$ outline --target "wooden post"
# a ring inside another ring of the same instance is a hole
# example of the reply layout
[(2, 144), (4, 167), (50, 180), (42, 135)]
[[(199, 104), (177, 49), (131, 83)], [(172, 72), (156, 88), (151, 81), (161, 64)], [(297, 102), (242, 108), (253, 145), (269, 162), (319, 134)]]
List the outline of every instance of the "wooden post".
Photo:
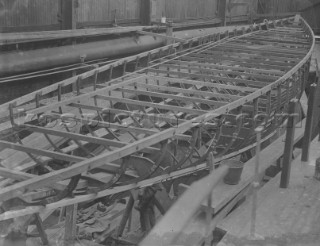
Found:
[(261, 135), (263, 128), (264, 127), (260, 126), (259, 127), (255, 129), (255, 131), (257, 134), (256, 156), (255, 175), (255, 176), (253, 184), (253, 189), (252, 202), (251, 219), (250, 238), (255, 239), (256, 237), (256, 222), (257, 202), (258, 199), (257, 194), (257, 189), (259, 185), (259, 170), (260, 160), (261, 140)]
[[(166, 32), (166, 36), (168, 37), (172, 37), (173, 35), (173, 25), (172, 21), (168, 21), (167, 23)], [(172, 44), (174, 42), (173, 39), (169, 38), (168, 38), (166, 42), (166, 45)]]
[(219, 17), (221, 20), (221, 24), (222, 26), (226, 26), (226, 14), (227, 4), (227, 0), (219, 0), (219, 5), (218, 9)]
[(76, 234), (76, 230), (77, 226), (76, 225), (77, 213), (77, 209), (78, 205), (76, 204), (65, 207), (67, 208), (66, 209), (66, 214), (65, 227), (64, 246), (70, 246), (74, 245), (75, 241)]
[(35, 223), (37, 227), (37, 229), (38, 231), (43, 244), (44, 245), (49, 245), (49, 242), (45, 231), (43, 225), (42, 220), (38, 213), (36, 214), (35, 215)]
[(295, 126), (297, 118), (295, 114), (296, 114), (297, 110), (297, 106), (298, 100), (296, 99), (292, 99), (289, 104), (289, 112), (288, 110), (289, 115), (288, 120), (286, 134), (285, 145), (283, 159), (282, 171), (281, 175), (280, 188), (287, 188), (289, 184), (291, 168), (292, 154), (293, 150), (294, 140)]
[[(206, 214), (206, 223), (207, 223), (206, 227), (206, 231), (205, 246), (211, 245), (212, 239), (211, 227), (212, 213), (212, 193), (210, 192), (208, 196)], [(210, 152), (207, 158), (207, 165), (209, 169), (210, 174), (213, 172), (214, 168), (214, 158), (212, 152)]]
[(134, 199), (132, 195), (130, 195), (127, 205), (122, 218), (116, 234), (116, 238), (117, 238), (122, 235), (125, 228), (125, 226), (128, 220), (133, 208), (134, 204)]
[(150, 25), (151, 23), (151, 4), (150, 0), (140, 0), (140, 17), (141, 25)]
[(303, 139), (302, 152), (301, 161), (307, 162), (309, 159), (309, 150), (312, 134), (312, 130), (313, 126), (312, 125), (313, 119), (313, 115), (315, 104), (315, 93), (317, 89), (317, 84), (313, 83), (310, 87), (310, 91), (308, 101), (307, 117), (306, 122), (304, 135)]

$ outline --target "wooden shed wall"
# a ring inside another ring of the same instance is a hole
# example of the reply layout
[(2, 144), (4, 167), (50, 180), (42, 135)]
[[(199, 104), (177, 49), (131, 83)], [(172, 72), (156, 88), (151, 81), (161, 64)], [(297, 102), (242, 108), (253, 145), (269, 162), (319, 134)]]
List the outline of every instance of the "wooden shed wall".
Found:
[(60, 7), (59, 0), (0, 0), (0, 30), (5, 31), (15, 28), (18, 30), (40, 30), (49, 28), (50, 29), (59, 29), (60, 25), (58, 15), (60, 11), (59, 9)]
[(251, 14), (249, 13), (255, 13), (257, 12), (258, 0), (227, 0), (227, 16), (233, 18), (245, 17), (247, 16)]
[(109, 24), (113, 22), (115, 18), (121, 23), (128, 24), (136, 24), (140, 22), (140, 0), (86, 0), (78, 0), (78, 6), (77, 13), (78, 25), (83, 26), (105, 24)]
[(304, 17), (316, 34), (320, 34), (320, 4), (317, 5), (306, 9), (302, 12), (302, 17)]
[[(61, 18), (62, 13), (61, 10), (63, 1), (72, 1), (70, 0), (0, 0), (0, 31), (26, 31), (49, 30), (62, 29)], [(120, 25), (136, 25), (140, 24), (141, 16), (140, 12), (143, 0), (75, 0), (77, 24), (78, 28), (93, 26), (106, 26), (112, 24), (115, 18)], [(173, 19), (174, 22), (181, 22), (193, 20), (205, 20), (218, 18), (218, 7), (220, 0), (151, 0), (151, 13), (159, 20), (164, 15), (168, 18)], [(247, 15), (248, 9), (246, 6), (233, 6), (230, 11), (231, 16), (242, 16)], [(230, 3), (235, 3), (250, 2), (249, 6), (252, 6), (251, 2), (255, 2), (258, 0), (226, 0)]]
[(165, 0), (165, 9), (164, 14), (165, 12), (166, 17), (177, 21), (181, 21), (193, 19), (212, 19), (216, 17), (217, 15), (217, 5), (218, 1), (216, 0)]

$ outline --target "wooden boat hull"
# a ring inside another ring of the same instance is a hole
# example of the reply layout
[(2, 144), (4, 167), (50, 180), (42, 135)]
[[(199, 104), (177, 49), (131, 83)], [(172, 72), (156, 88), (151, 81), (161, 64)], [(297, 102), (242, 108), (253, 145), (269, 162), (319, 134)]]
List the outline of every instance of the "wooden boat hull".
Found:
[[(287, 118), (286, 114), (290, 100), (301, 96), (307, 79), (314, 40), (312, 31), (303, 19), (288, 18), (279, 21), (269, 22), (224, 34), (203, 36), (184, 43), (178, 43), (115, 62), (61, 82), (1, 106), (0, 112), (10, 118), (12, 132), (17, 142), (0, 141), (2, 159), (0, 201), (7, 203), (18, 197), (28, 201), (41, 200), (44, 206), (34, 206), (0, 214), (0, 220), (7, 219), (100, 198), (117, 194), (163, 182), (168, 190), (171, 185), (169, 181), (210, 168), (205, 162), (210, 152), (215, 156), (214, 162), (218, 165), (220, 161), (240, 154), (255, 146), (255, 127), (264, 125), (263, 138), (267, 139), (274, 135)], [(113, 79), (112, 73), (114, 66), (123, 66), (123, 77)], [(63, 89), (73, 84), (74, 94), (63, 93)], [(67, 198), (75, 190), (79, 195)], [(24, 132), (28, 136), (23, 139), (18, 138)], [(25, 172), (33, 169), (38, 175)], [(92, 86), (84, 88), (89, 80)]]

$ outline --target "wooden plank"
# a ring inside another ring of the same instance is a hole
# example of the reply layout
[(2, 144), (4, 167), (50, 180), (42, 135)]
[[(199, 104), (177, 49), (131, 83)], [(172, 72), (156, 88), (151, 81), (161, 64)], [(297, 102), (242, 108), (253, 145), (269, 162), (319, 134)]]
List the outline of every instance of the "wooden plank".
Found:
[(268, 80), (274, 81), (278, 78), (280, 77), (276, 76), (266, 75), (251, 73), (235, 71), (217, 70), (219, 69), (209, 68), (211, 69), (204, 68), (205, 66), (201, 64), (198, 66), (184, 66), (180, 64), (178, 65), (174, 64), (170, 63), (172, 64), (162, 64), (158, 67), (160, 68), (161, 67), (169, 69), (182, 69), (191, 70), (194, 74), (194, 72), (198, 72), (206, 74), (217, 74), (234, 75), (247, 76), (254, 77), (258, 79), (265, 80), (270, 81)]
[(309, 159), (309, 150), (312, 134), (313, 125), (312, 127), (314, 114), (316, 100), (315, 95), (317, 91), (318, 86), (320, 86), (314, 83), (310, 87), (310, 91), (308, 101), (307, 117), (305, 129), (305, 135), (303, 139), (302, 153), (301, 160), (307, 162)]
[(119, 91), (122, 91), (127, 93), (131, 93), (137, 95), (144, 95), (152, 97), (160, 98), (165, 99), (169, 98), (172, 99), (177, 100), (184, 103), (189, 102), (201, 103), (214, 106), (217, 106), (213, 100), (209, 100), (196, 97), (178, 96), (179, 95), (165, 93), (153, 92), (145, 90), (136, 90), (121, 88), (119, 88)]
[(302, 58), (300, 57), (295, 57), (293, 58), (286, 54), (282, 55), (281, 52), (277, 57), (277, 53), (271, 53), (271, 54), (265, 51), (260, 51), (260, 49), (253, 50), (247, 51), (249, 50), (244, 50), (240, 48), (236, 49), (232, 47), (228, 48), (220, 47), (219, 48), (210, 50), (211, 51), (206, 51), (205, 54), (219, 55), (226, 56), (232, 56), (236, 55), (238, 56), (242, 56), (247, 59), (252, 58), (256, 59), (261, 58), (268, 59), (272, 61), (277, 61), (286, 63), (288, 61), (293, 62), (297, 62)]
[(293, 64), (290, 64), (284, 61), (280, 61), (275, 59), (274, 60), (261, 57), (256, 55), (257, 56), (252, 56), (239, 53), (232, 53), (228, 54), (227, 52), (212, 52), (214, 53), (210, 54), (210, 58), (208, 55), (198, 53), (199, 54), (189, 54), (189, 56), (194, 57), (207, 58), (207, 56), (209, 59), (210, 62), (211, 58), (210, 60), (211, 57), (217, 57), (217, 59), (230, 59), (234, 60), (238, 58), (236, 57), (241, 57), (242, 60), (250, 62), (260, 63), (268, 65), (290, 66), (291, 65), (292, 66), (298, 63), (300, 61), (298, 60), (295, 62), (290, 62)]
[(59, 131), (49, 128), (42, 127), (38, 126), (35, 126), (27, 124), (23, 124), (23, 125), (18, 126), (24, 129), (26, 129), (30, 131), (35, 132), (43, 133), (56, 136), (62, 136), (70, 139), (79, 140), (83, 141), (102, 145), (106, 146), (123, 147), (123, 146), (127, 145), (127, 143), (114, 140), (104, 139), (99, 137), (83, 135), (81, 134), (66, 132)]
[(211, 59), (202, 58), (196, 57), (198, 58), (185, 56), (179, 59), (186, 61), (188, 61), (209, 62), (207, 63), (214, 64), (221, 63), (229, 65), (238, 65), (244, 67), (252, 68), (256, 69), (260, 68), (274, 70), (288, 71), (290, 67), (288, 66), (280, 66), (273, 65), (259, 64), (243, 60), (235, 58), (235, 60), (232, 59), (227, 57), (225, 58), (209, 58)]
[(145, 101), (131, 100), (133, 99), (120, 98), (108, 96), (98, 94), (95, 96), (97, 99), (110, 100), (116, 102), (120, 102), (128, 104), (141, 106), (145, 107), (149, 107), (163, 109), (170, 111), (182, 112), (191, 114), (200, 115), (207, 113), (207, 111), (193, 109), (189, 107), (182, 107), (170, 105), (160, 104)]
[(158, 82), (162, 85), (165, 85), (169, 83), (177, 83), (189, 85), (202, 86), (213, 88), (221, 89), (236, 90), (246, 92), (253, 92), (257, 90), (258, 89), (244, 86), (239, 86), (233, 85), (223, 84), (212, 82), (208, 82), (197, 80), (191, 79), (178, 78), (168, 77), (164, 77), (152, 75), (148, 75), (148, 80), (152, 79)]
[[(106, 108), (91, 106), (83, 104), (76, 103), (72, 103), (70, 106), (76, 107), (84, 109), (89, 109), (99, 111), (105, 113), (114, 113), (119, 114), (117, 113), (128, 115), (126, 116), (139, 117), (137, 116), (144, 117), (148, 117), (148, 115), (144, 113), (134, 112), (132, 111), (122, 110), (111, 108)], [(178, 123), (186, 122), (186, 120), (178, 119), (180, 118), (173, 116), (175, 115), (160, 115), (156, 117), (158, 118), (156, 119), (161, 120), (175, 124), (180, 124)], [(151, 115), (151, 117), (155, 118), (155, 115)]]
[(77, 224), (76, 226), (77, 213), (77, 209), (78, 205), (76, 204), (65, 207), (67, 208), (66, 209), (66, 213), (65, 230), (64, 242), (64, 246), (67, 246), (74, 245), (76, 237), (76, 232)]
[(190, 77), (199, 79), (210, 79), (216, 81), (224, 81), (232, 83), (242, 83), (247, 85), (254, 86), (267, 85), (267, 82), (250, 80), (233, 78), (221, 77), (216, 76), (212, 75), (205, 74), (199, 73), (188, 73), (176, 71), (169, 70), (162, 70), (153, 68), (149, 68), (148, 71), (151, 72), (158, 74), (159, 73), (163, 74), (176, 75), (180, 76), (181, 78), (185, 78), (189, 79)]
[(230, 66), (217, 64), (207, 63), (209, 62), (204, 62), (188, 61), (175, 60), (167, 63), (172, 64), (170, 63), (182, 64), (188, 66), (203, 66), (209, 68), (223, 69), (228, 70), (226, 69), (237, 71), (245, 71), (254, 73), (258, 73), (258, 74), (262, 73), (278, 75), (282, 75), (285, 74), (284, 72), (276, 70), (270, 70), (259, 68), (251, 68), (240, 66)]
[(3, 148), (8, 148), (16, 150), (38, 155), (51, 157), (56, 159), (71, 162), (76, 162), (85, 160), (85, 158), (78, 157), (60, 153), (49, 151), (47, 150), (37, 149), (25, 146), (19, 144), (15, 144), (13, 143), (0, 140), (0, 147)]
[(151, 231), (148, 235), (140, 244), (141, 246), (150, 245), (169, 245), (173, 243), (175, 239), (181, 232), (184, 227), (196, 212), (202, 201), (207, 197), (210, 192), (217, 184), (222, 177), (227, 173), (228, 167), (226, 166), (222, 166), (214, 172), (205, 178), (195, 183), (189, 188), (188, 192), (184, 193), (180, 198), (171, 208), (165, 215), (163, 219), (157, 223), (157, 224)]
[(35, 221), (37, 229), (40, 235), (40, 237), (42, 241), (43, 245), (48, 245), (49, 243), (47, 235), (43, 226), (42, 220), (39, 214), (35, 214)]
[(293, 150), (294, 143), (295, 127), (292, 127), (296, 125), (297, 118), (295, 114), (297, 111), (297, 106), (298, 99), (294, 99), (290, 101), (288, 110), (288, 114), (289, 114), (286, 132), (285, 146), (284, 149), (283, 162), (281, 176), (280, 184), (280, 188), (287, 188), (289, 184), (291, 170), (291, 166)]

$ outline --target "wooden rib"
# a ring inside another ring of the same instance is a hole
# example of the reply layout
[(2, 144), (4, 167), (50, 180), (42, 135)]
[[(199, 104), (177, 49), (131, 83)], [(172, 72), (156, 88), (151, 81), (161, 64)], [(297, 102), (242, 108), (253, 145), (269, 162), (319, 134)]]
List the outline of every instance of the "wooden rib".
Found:
[[(246, 56), (242, 54), (238, 53), (234, 53), (228, 54), (227, 53), (219, 54), (218, 52), (216, 53), (211, 54), (211, 57), (216, 57), (216, 59), (218, 59), (222, 60), (226, 58), (226, 59), (230, 59), (234, 60), (238, 58), (242, 60), (242, 61), (246, 61), (250, 62), (259, 63), (270, 65), (289, 66), (293, 67), (298, 61), (296, 63), (292, 63), (282, 62), (274, 60), (268, 60), (268, 58), (264, 58), (259, 56), (253, 57)], [(200, 54), (189, 54), (189, 56), (193, 57), (197, 57), (206, 58), (207, 56), (208, 55)]]
[(116, 102), (120, 102), (128, 104), (141, 106), (146, 107), (150, 107), (162, 109), (170, 111), (184, 112), (186, 113), (199, 115), (207, 113), (207, 111), (201, 110), (191, 109), (193, 108), (175, 106), (162, 104), (153, 103), (145, 101), (141, 101), (124, 98), (120, 98), (108, 96), (98, 94), (95, 96), (97, 99), (110, 100)]
[(266, 65), (266, 64), (253, 63), (253, 61), (243, 60), (240, 58), (236, 58), (232, 59), (227, 57), (225, 58), (207, 58), (193, 57), (186, 56), (179, 58), (184, 61), (192, 61), (207, 62), (211, 64), (224, 63), (237, 65), (241, 65), (242, 67), (257, 68), (269, 69), (276, 70), (287, 71), (292, 67), (288, 65), (286, 66), (269, 65), (271, 64)]
[(97, 144), (106, 146), (121, 147), (122, 147), (128, 144), (127, 143), (118, 141), (100, 138), (98, 137), (88, 136), (80, 134), (62, 131), (54, 130), (54, 129), (36, 126), (31, 125), (27, 124), (23, 124), (25, 125), (18, 126), (25, 129), (29, 131), (43, 133), (51, 135), (60, 136), (75, 140), (79, 140), (83, 141)]
[[(252, 51), (252, 52), (243, 51), (240, 49), (236, 52), (231, 49), (228, 49), (224, 50), (216, 50), (212, 51), (211, 55), (218, 55), (224, 57), (229, 57), (238, 56), (242, 57), (246, 59), (256, 59), (260, 58), (260, 60), (264, 60), (263, 61), (267, 59), (271, 61), (275, 61), (278, 62), (281, 66), (280, 62), (284, 63), (288, 62), (293, 63), (299, 62), (300, 58), (292, 58), (284, 55), (284, 56), (278, 55), (280, 56), (276, 56), (276, 54), (271, 55), (265, 52), (260, 52), (258, 49), (256, 52)], [(209, 51), (204, 54), (210, 54)]]
[[(163, 93), (147, 91), (147, 90), (141, 91), (143, 90), (137, 90), (122, 88), (117, 89), (120, 91), (121, 91), (134, 94), (137, 95), (143, 95), (160, 98), (168, 98), (176, 100), (183, 102), (188, 102), (188, 101), (197, 103), (201, 103), (214, 106), (217, 106), (217, 103), (214, 101), (200, 98), (196, 97), (178, 96), (174, 94)], [(225, 105), (227, 102), (225, 103), (219, 103)]]
[[(231, 100), (236, 100), (242, 97), (239, 96), (226, 94), (216, 93), (214, 93), (209, 91), (191, 90), (174, 87), (169, 87), (157, 85), (147, 84), (143, 84), (137, 83), (137, 86), (144, 88), (152, 89), (156, 90), (165, 91), (175, 92), (190, 95), (197, 95), (206, 97), (211, 98), (221, 98)], [(222, 103), (221, 105), (225, 105), (226, 101), (222, 101), (216, 100), (217, 104)]]
[(208, 51), (206, 51), (206, 54), (220, 55), (227, 56), (242, 56), (247, 58), (254, 57), (252, 58), (261, 57), (264, 59), (268, 59), (276, 61), (283, 61), (298, 62), (302, 58), (300, 57), (291, 57), (291, 56), (287, 54), (283, 54), (279, 53), (278, 57), (276, 53), (272, 53), (260, 50), (261, 49), (251, 50), (242, 50), (241, 48), (237, 49), (233, 48), (228, 48), (221, 47), (220, 49), (216, 49)]
[(181, 78), (165, 77), (158, 76), (152, 75), (148, 75), (148, 79), (153, 79), (159, 81), (159, 83), (165, 84), (172, 83), (177, 83), (190, 85), (201, 86), (209, 87), (217, 89), (223, 89), (234, 90), (244, 92), (253, 92), (257, 90), (256, 88), (249, 87), (243, 86), (239, 86), (233, 85), (223, 84), (212, 82), (206, 82), (198, 80), (194, 80)]
[(232, 57), (233, 56), (221, 55), (217, 54), (216, 56), (212, 56), (211, 58), (201, 55), (200, 55), (191, 54), (186, 57), (189, 57), (193, 59), (204, 59), (210, 62), (221, 62), (230, 61), (235, 62), (233, 61), (245, 62), (249, 63), (265, 65), (271, 66), (275, 67), (274, 66), (278, 67), (278, 69), (287, 68), (292, 68), (294, 64), (279, 62), (272, 62), (260, 59), (254, 60), (256, 59), (248, 59), (244, 58), (239, 55), (235, 55)]
[(149, 71), (150, 72), (168, 74), (168, 73), (171, 75), (178, 75), (182, 77), (183, 78), (190, 78), (190, 77), (194, 78), (211, 79), (216, 81), (220, 81), (219, 80), (228, 82), (233, 83), (242, 83), (247, 85), (258, 86), (264, 86), (268, 84), (268, 82), (258, 81), (242, 79), (233, 78), (221, 77), (205, 74), (197, 73), (189, 73), (173, 71), (172, 70), (168, 71), (150, 68)]
[(120, 86), (123, 86), (128, 85), (140, 80), (141, 79), (145, 78), (145, 75), (141, 75), (141, 76), (133, 78), (131, 78), (125, 81), (110, 85), (107, 87), (94, 91), (88, 92), (88, 93), (66, 99), (63, 101), (53, 103), (49, 105), (44, 106), (27, 111), (27, 113), (35, 115), (41, 113), (52, 110), (56, 110), (59, 106), (65, 106), (71, 103), (91, 98), (92, 97), (98, 93), (104, 92), (105, 93), (116, 89)]
[[(291, 48), (275, 48), (274, 46), (270, 47), (270, 45), (266, 44), (261, 44), (254, 42), (250, 42), (250, 40), (245, 41), (245, 40), (240, 41), (236, 43), (231, 42), (226, 45), (220, 47), (222, 48), (229, 49), (227, 48), (233, 49), (231, 48), (239, 49), (243, 48), (243, 51), (247, 51), (254, 50), (258, 51), (260, 50), (264, 52), (276, 54), (277, 53), (279, 53), (279, 55), (285, 55), (289, 57), (298, 57), (302, 58), (305, 53), (304, 51), (299, 50)], [(260, 47), (264, 47), (265, 46), (266, 50), (262, 49), (260, 49)], [(259, 48), (256, 47), (258, 46)]]
[(218, 74), (233, 75), (244, 76), (253, 77), (267, 81), (274, 81), (279, 77), (277, 76), (265, 75), (261, 74), (257, 74), (244, 72), (234, 71), (220, 70), (211, 68), (211, 69), (204, 68), (204, 65), (197, 66), (197, 67), (189, 65), (190, 66), (183, 66), (180, 64), (179, 66), (172, 64), (163, 64), (158, 67), (172, 68), (175, 69), (179, 68), (182, 69), (190, 69), (201, 73), (210, 74)]
[[(111, 108), (107, 108), (97, 107), (89, 105), (82, 104), (78, 103), (72, 103), (68, 106), (76, 107), (80, 107), (84, 109), (94, 110), (97, 111), (107, 113), (107, 112), (114, 113), (119, 114), (117, 113), (122, 113), (128, 115), (129, 117), (132, 116), (141, 116), (139, 117), (145, 116), (149, 116), (144, 113), (139, 113), (131, 111), (117, 109)], [(165, 121), (170, 123), (177, 124), (184, 122), (186, 121), (181, 119), (174, 117), (168, 117), (168, 115), (156, 115), (157, 119)]]
[(85, 160), (85, 158), (73, 156), (65, 154), (49, 151), (47, 150), (37, 149), (13, 143), (0, 140), (0, 147), (13, 149), (18, 151), (22, 151), (26, 153), (36, 154), (38, 155), (51, 157), (55, 159), (60, 160), (71, 162), (77, 162)]
[(188, 61), (174, 60), (166, 63), (170, 64), (174, 62), (174, 63), (187, 65), (196, 66), (202, 66), (211, 68), (224, 69), (230, 69), (238, 71), (245, 71), (255, 73), (264, 73), (268, 74), (281, 75), (286, 74), (282, 71), (274, 70), (270, 70), (258, 68), (251, 68), (240, 66), (231, 66), (215, 64), (204, 62)]
[(29, 179), (35, 177), (35, 175), (19, 171), (6, 168), (4, 168), (0, 167), (0, 176), (7, 178), (9, 178), (14, 180), (21, 181)]

